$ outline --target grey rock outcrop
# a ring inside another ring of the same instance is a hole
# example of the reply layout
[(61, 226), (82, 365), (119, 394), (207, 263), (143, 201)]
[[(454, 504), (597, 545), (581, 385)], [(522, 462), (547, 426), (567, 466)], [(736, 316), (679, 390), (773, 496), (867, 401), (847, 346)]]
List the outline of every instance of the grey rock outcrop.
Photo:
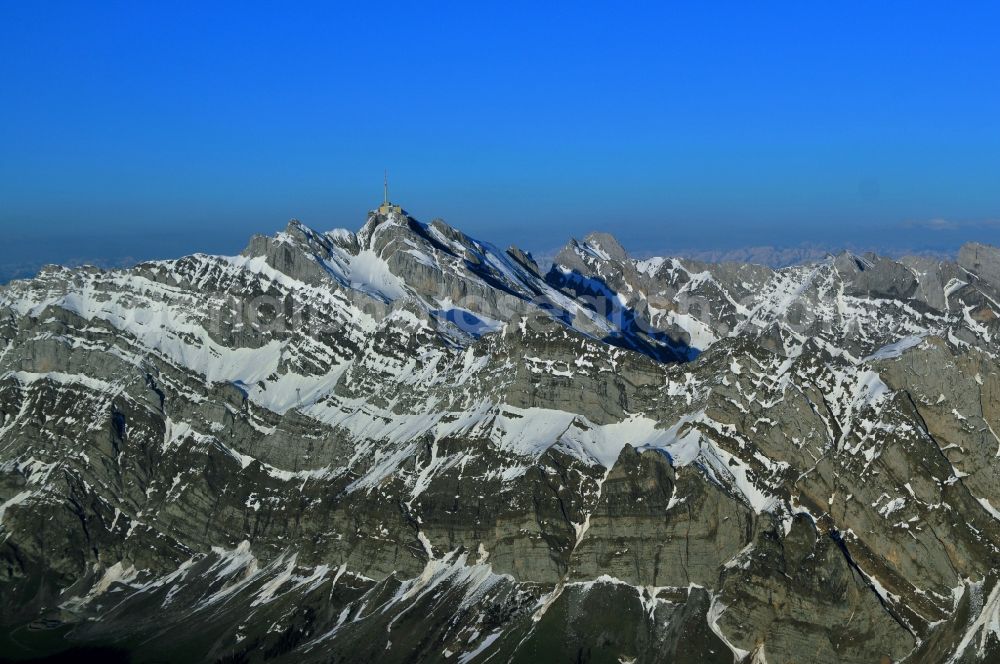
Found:
[(274, 237), (255, 237), (240, 257), (197, 255), (117, 270), (51, 268), (0, 290), (0, 656), (43, 656), (61, 648), (96, 644), (126, 649), (137, 661), (403, 661), (870, 662), (991, 662), (998, 652), (1000, 540), (1000, 368), (996, 346), (1000, 252), (978, 244), (964, 247), (957, 263), (844, 255), (785, 269), (673, 259), (635, 260), (609, 235), (569, 242), (546, 275), (524, 251), (496, 249), (444, 224), (375, 211), (360, 230), (320, 233), (294, 221)]

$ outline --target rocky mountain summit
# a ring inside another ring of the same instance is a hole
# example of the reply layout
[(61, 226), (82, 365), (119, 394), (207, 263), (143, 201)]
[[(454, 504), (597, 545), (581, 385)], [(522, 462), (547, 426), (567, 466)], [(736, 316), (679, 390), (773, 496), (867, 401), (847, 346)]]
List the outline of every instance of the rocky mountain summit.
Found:
[(546, 272), (517, 247), (501, 251), (437, 220), (426, 225), (396, 210), (371, 213), (360, 231), (318, 232), (294, 221), (274, 237), (255, 236), (239, 257), (197, 255), (118, 270), (46, 268), (35, 278), (0, 286), (0, 655), (25, 658), (72, 647), (113, 647), (139, 661), (442, 662), (1000, 662), (1000, 321), (1000, 249), (967, 244), (955, 262), (845, 254), (785, 269), (662, 258), (635, 260), (606, 233), (569, 242)]

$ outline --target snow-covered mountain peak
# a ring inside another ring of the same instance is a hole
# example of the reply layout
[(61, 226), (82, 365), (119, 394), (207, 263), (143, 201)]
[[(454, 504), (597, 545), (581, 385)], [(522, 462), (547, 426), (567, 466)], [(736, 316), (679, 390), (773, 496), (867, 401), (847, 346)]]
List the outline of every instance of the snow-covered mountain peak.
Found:
[[(28, 634), (55, 626), (73, 642), (134, 646), (138, 659), (322, 661), (392, 661), (573, 660), (583, 651), (609, 661), (782, 662), (809, 654), (819, 662), (990, 662), (1000, 653), (1000, 608), (999, 353), (1000, 251), (983, 245), (967, 245), (957, 263), (846, 254), (786, 269), (663, 258), (635, 261), (612, 237), (596, 233), (569, 243), (546, 274), (520, 249), (500, 250), (438, 220), (426, 224), (391, 210), (370, 216), (360, 230), (319, 232), (295, 220), (274, 236), (255, 236), (241, 256), (191, 256), (118, 270), (52, 268), (0, 291), (0, 618)], [(609, 610), (623, 629), (605, 630)]]
[(614, 236), (608, 233), (600, 232), (592, 232), (585, 237), (584, 241), (584, 245), (593, 252), (596, 253), (606, 260), (626, 261), (629, 257), (627, 252)]

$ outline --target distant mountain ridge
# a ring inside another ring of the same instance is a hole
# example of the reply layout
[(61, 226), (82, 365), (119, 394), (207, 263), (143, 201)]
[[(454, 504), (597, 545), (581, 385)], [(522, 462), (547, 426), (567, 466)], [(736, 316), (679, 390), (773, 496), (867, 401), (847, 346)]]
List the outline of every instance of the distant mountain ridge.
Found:
[(437, 220), (427, 224), (392, 209), (371, 212), (359, 230), (320, 232), (294, 221), (275, 236), (254, 236), (240, 256), (194, 255), (113, 270), (51, 267), (0, 289), (0, 656), (40, 656), (66, 645), (116, 647), (139, 661), (559, 661), (794, 662), (991, 662), (1000, 657), (1000, 371), (1000, 249), (967, 243), (953, 260), (844, 252), (779, 269), (751, 262), (632, 257), (612, 235), (597, 233), (566, 243), (547, 268), (515, 246), (502, 250)]
[[(838, 247), (804, 243), (799, 245), (782, 246), (778, 245), (759, 245), (721, 249), (681, 247), (659, 251), (631, 252), (636, 258), (652, 258), (658, 256), (670, 256), (708, 262), (745, 262), (780, 268), (816, 260), (848, 250), (858, 253), (875, 252), (889, 257), (900, 258), (907, 256), (931, 257), (941, 260), (954, 260), (957, 255), (956, 251), (884, 246), (859, 247), (853, 246)], [(126, 255), (109, 255), (101, 257), (69, 257), (56, 261), (61, 265), (69, 267), (95, 266), (103, 269), (114, 269), (130, 267), (146, 260)], [(0, 284), (14, 280), (34, 277), (48, 262), (35, 260), (0, 261)], [(542, 251), (532, 250), (532, 254), (543, 269), (547, 270), (560, 248)]]
[(944, 261), (956, 259), (955, 252), (940, 250), (917, 250), (910, 248), (871, 248), (844, 247), (837, 249), (815, 245), (809, 245), (782, 247), (764, 245), (743, 247), (724, 250), (681, 250), (676, 252), (677, 257), (707, 262), (738, 262), (758, 264), (776, 268), (788, 267), (804, 263), (822, 260), (828, 256), (847, 251), (854, 253), (875, 253), (897, 259), (908, 257), (926, 257)]

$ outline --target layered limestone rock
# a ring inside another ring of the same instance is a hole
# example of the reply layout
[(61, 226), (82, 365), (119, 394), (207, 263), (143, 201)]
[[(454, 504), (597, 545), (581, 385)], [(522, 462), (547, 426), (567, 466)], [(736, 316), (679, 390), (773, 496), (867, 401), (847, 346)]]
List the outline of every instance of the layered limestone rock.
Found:
[(0, 656), (41, 656), (70, 645), (114, 645), (145, 661), (419, 661), (990, 662), (998, 650), (1000, 490), (995, 461), (1000, 445), (1000, 381), (996, 349), (997, 250), (968, 245), (955, 263), (845, 255), (786, 269), (662, 259), (635, 261), (612, 237), (598, 233), (567, 246), (546, 276), (523, 251), (501, 252), (438, 221), (426, 226), (396, 210), (372, 214), (360, 232), (317, 232), (295, 221), (273, 238), (255, 237), (241, 257), (194, 256), (116, 271), (47, 269), (36, 278), (0, 288)]
[(603, 481), (600, 498), (581, 528), (571, 561), (573, 579), (591, 579), (606, 574), (634, 586), (685, 588), (691, 586), (712, 587), (717, 583), (720, 569), (748, 543), (753, 526), (753, 511), (687, 468), (673, 470), (667, 458), (659, 451), (637, 452), (628, 445)]

